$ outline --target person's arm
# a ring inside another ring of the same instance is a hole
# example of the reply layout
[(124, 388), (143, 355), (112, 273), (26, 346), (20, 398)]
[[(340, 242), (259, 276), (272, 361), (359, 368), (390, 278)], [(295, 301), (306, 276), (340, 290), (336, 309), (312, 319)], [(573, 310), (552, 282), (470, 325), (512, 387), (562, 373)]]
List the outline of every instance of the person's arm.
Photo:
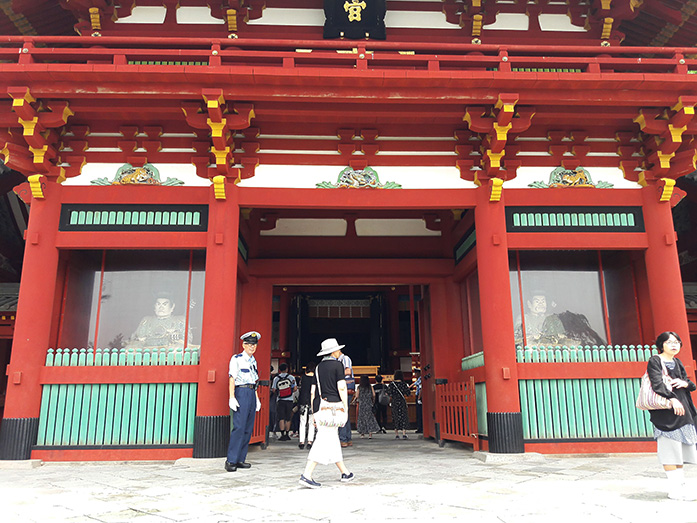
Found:
[(647, 363), (647, 373), (649, 377), (653, 391), (657, 394), (665, 397), (669, 399), (676, 397), (674, 393), (667, 388), (663, 380), (663, 367), (659, 356), (652, 356)]
[(337, 386), (340, 397), (345, 409), (348, 409), (348, 394), (347, 390), (346, 381), (342, 379), (337, 382)]
[(673, 380), (673, 388), (685, 388), (691, 392), (696, 390), (697, 386), (690, 380), (684, 367), (681, 361), (676, 359), (676, 362), (678, 366), (678, 373), (681, 378)]
[(232, 358), (230, 362), (229, 369), (229, 406), (234, 412), (240, 406), (235, 397), (235, 378), (238, 373), (238, 365), (236, 359)]

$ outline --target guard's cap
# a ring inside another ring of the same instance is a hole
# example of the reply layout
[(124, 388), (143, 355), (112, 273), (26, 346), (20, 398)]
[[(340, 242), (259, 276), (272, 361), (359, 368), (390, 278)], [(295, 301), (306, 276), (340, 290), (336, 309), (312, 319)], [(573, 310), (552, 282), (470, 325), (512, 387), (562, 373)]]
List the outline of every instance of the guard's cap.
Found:
[(257, 344), (260, 338), (261, 338), (261, 334), (255, 331), (249, 331), (241, 336), (240, 339), (245, 343), (253, 344)]

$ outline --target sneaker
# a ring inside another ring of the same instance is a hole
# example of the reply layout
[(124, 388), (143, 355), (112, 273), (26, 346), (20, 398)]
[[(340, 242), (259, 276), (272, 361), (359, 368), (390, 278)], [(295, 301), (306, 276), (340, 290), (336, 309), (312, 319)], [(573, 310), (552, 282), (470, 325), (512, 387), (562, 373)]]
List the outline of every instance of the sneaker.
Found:
[(348, 442), (341, 442), (340, 445), (343, 448), (345, 448), (349, 446)]
[(304, 449), (305, 447), (306, 446), (302, 443), (301, 443), (299, 444), (298, 445), (299, 449)]
[(398, 434), (397, 436), (396, 434), (395, 439), (399, 440), (397, 439), (400, 439)]
[(340, 481), (343, 482), (350, 482), (354, 480), (355, 478), (354, 474), (352, 473), (346, 474), (342, 473)]
[(308, 442), (310, 443), (307, 443), (307, 448), (309, 451), (312, 447), (312, 442)]
[(299, 482), (300, 485), (306, 488), (312, 488), (312, 489), (321, 487), (321, 484), (311, 479), (304, 477), (304, 475), (301, 475)]
[(407, 440), (408, 438), (408, 436), (407, 435), (403, 435), (402, 438), (403, 440)]

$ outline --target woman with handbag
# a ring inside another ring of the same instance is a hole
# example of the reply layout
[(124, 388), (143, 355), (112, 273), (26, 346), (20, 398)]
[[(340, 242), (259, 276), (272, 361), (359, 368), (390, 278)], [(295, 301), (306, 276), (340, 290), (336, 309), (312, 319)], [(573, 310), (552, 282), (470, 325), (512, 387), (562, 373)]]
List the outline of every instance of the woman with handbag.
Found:
[(314, 420), (317, 427), (317, 432), (314, 443), (308, 455), (305, 469), (299, 480), (300, 485), (307, 488), (319, 488), (321, 484), (313, 480), (312, 476), (317, 463), (326, 464), (335, 463), (341, 473), (340, 482), (351, 482), (354, 478), (354, 474), (347, 469), (343, 461), (342, 451), (338, 433), (338, 428), (346, 423), (348, 416), (348, 396), (343, 365), (338, 360), (344, 345), (339, 345), (336, 339), (331, 338), (323, 341), (321, 345), (321, 349), (317, 356), (323, 356), (322, 360), (315, 369), (314, 383), (311, 387), (311, 402), (314, 412)]
[(397, 370), (394, 374), (393, 381), (387, 386), (387, 394), (391, 397), (392, 415), (395, 432), (395, 439), (399, 439), (399, 432), (401, 429), (402, 435), (402, 439), (408, 439), (406, 432), (409, 426), (408, 409), (406, 398), (410, 393), (409, 386), (403, 380), (403, 371)]
[(661, 409), (650, 410), (650, 418), (654, 428), (654, 436), (657, 441), (658, 457), (668, 479), (668, 498), (682, 500), (695, 500), (697, 496), (686, 488), (683, 467), (684, 463), (697, 463), (697, 431), (695, 425), (697, 413), (689, 392), (696, 390), (697, 386), (689, 379), (681, 361), (675, 357), (681, 351), (682, 341), (676, 332), (667, 331), (659, 335), (655, 343), (659, 354), (650, 357), (647, 366), (647, 372), (653, 390), (656, 394), (668, 399), (670, 407)]

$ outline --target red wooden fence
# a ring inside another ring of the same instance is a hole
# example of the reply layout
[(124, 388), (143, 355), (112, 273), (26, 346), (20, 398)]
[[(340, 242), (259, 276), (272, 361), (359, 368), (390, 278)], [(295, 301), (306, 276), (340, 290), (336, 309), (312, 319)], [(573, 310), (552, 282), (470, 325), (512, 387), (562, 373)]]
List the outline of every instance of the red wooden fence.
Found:
[(473, 445), (474, 450), (479, 450), (479, 446), (475, 384), (474, 378), (470, 377), (469, 382), (461, 382), (440, 384), (436, 386), (436, 397), (437, 419), (439, 426), (439, 443), (442, 447), (445, 440), (459, 441)]
[(256, 413), (252, 435), (250, 439), (250, 443), (262, 443), (264, 449), (267, 443), (267, 429), (269, 422), (269, 386), (259, 386), (257, 391), (262, 407), (260, 411)]

